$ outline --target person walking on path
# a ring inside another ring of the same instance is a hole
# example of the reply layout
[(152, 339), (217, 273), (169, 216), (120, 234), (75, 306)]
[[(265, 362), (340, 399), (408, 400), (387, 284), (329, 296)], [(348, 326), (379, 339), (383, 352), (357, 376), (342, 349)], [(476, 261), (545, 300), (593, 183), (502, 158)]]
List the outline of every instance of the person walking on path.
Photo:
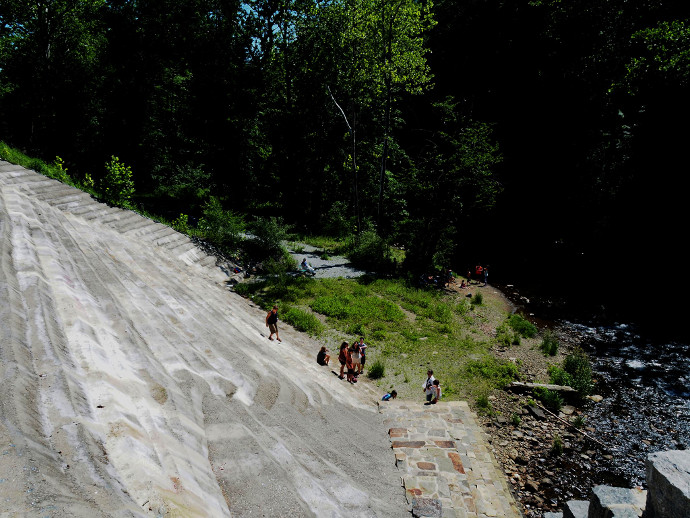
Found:
[(283, 342), (279, 337), (277, 324), (278, 318), (278, 307), (274, 305), (271, 311), (267, 314), (266, 319), (266, 325), (269, 329), (270, 333), (268, 339), (273, 341), (273, 334), (275, 334), (278, 342)]
[(483, 270), (484, 282), (484, 286), (487, 286), (488, 280), (488, 268), (486, 267), (485, 266)]
[(359, 342), (354, 342), (351, 348), (351, 356), (354, 372), (355, 377), (358, 376), (361, 371), (361, 354)]
[(437, 379), (433, 381), (433, 397), (430, 403), (432, 404), (436, 404), (440, 398), (442, 393), (439, 380), (438, 381)]
[(430, 369), (427, 373), (427, 378), (423, 385), (423, 390), (426, 396), (426, 401), (431, 402), (435, 394), (434, 383), (435, 379), (433, 375), (433, 371)]

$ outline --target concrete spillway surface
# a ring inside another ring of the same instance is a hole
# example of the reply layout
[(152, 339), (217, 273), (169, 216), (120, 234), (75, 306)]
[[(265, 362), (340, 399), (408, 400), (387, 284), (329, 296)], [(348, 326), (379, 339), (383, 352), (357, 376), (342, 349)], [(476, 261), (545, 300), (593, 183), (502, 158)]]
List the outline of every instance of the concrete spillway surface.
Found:
[(214, 261), (192, 245), (187, 238), (143, 217), (98, 203), (87, 195), (20, 167), (0, 161), (0, 514), (45, 516), (403, 516), (408, 512), (386, 432), (368, 388), (347, 385), (314, 362), (318, 344), (289, 329), (281, 330), (282, 344), (266, 340), (265, 314), (228, 290)]

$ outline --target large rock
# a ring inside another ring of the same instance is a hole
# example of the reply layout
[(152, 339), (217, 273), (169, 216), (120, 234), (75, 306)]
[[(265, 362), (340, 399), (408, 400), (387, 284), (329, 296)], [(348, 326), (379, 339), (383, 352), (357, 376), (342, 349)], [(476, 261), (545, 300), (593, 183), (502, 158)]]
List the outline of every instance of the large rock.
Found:
[(563, 514), (563, 518), (588, 518), (590, 502), (586, 501), (573, 500), (567, 502), (564, 507)]
[(690, 516), (690, 451), (682, 450), (672, 450), (650, 454), (646, 462), (646, 476), (649, 489), (647, 497), (647, 516), (657, 518), (673, 518)]
[[(600, 485), (593, 488), (593, 495), (590, 501), (588, 518), (640, 518), (644, 512), (647, 492), (639, 489), (620, 488)], [(677, 518), (683, 515), (677, 515)]]

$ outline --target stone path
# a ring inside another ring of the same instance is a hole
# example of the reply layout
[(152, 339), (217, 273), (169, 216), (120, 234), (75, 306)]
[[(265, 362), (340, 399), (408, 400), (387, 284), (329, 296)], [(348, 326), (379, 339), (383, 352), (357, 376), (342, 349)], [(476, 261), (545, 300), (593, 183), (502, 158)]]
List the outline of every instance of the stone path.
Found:
[(399, 401), (380, 403), (380, 411), (384, 416), (384, 423), (388, 429), (392, 448), (395, 454), (396, 464), (402, 473), (402, 480), (407, 500), (413, 515), (417, 517), (460, 518), (517, 518), (521, 516), (504, 476), (489, 450), (485, 435), (466, 402), (452, 401), (429, 405)]

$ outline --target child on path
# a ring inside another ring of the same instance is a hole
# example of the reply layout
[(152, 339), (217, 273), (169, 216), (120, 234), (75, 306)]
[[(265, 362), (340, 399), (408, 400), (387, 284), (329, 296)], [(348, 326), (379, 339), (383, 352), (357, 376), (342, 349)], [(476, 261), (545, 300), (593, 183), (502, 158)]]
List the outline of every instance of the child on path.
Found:
[(398, 391), (394, 390), (389, 393), (385, 394), (382, 398), (382, 401), (388, 401), (397, 397), (397, 392)]
[(271, 311), (267, 314), (266, 319), (266, 325), (269, 329), (270, 333), (268, 339), (273, 341), (273, 334), (275, 334), (278, 342), (283, 342), (279, 337), (277, 325), (278, 317), (278, 307), (274, 305)]
[(433, 375), (433, 370), (429, 369), (427, 373), (427, 380), (423, 384), (423, 390), (426, 396), (426, 401), (429, 402), (432, 400), (435, 393), (433, 386), (435, 379)]
[(351, 355), (355, 378), (361, 371), (361, 354), (359, 342), (355, 342), (351, 348)]

